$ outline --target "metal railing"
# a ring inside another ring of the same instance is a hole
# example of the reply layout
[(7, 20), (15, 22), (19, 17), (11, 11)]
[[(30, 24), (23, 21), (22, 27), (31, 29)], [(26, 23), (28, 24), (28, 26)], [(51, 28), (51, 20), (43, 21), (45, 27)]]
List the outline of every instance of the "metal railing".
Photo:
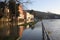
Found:
[(48, 33), (47, 33), (43, 24), (43, 21), (41, 21), (42, 27), (42, 40), (50, 40)]

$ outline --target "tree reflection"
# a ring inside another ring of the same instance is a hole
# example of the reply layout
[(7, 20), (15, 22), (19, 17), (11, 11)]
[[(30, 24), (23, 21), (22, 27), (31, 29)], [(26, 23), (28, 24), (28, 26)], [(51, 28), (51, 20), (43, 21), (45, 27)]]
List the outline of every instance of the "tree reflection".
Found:
[(33, 24), (31, 27), (32, 30), (35, 28)]

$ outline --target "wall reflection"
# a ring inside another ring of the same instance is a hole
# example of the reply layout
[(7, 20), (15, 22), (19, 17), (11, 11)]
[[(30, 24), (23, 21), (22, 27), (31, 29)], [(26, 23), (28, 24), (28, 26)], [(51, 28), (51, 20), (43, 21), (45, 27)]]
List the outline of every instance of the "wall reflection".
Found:
[(31, 29), (33, 29), (35, 28), (30, 26), (32, 25), (22, 26), (16, 25), (17, 23), (15, 25), (15, 22), (3, 21), (0, 20), (0, 38), (4, 39), (8, 38), (7, 37), (11, 39), (11, 38), (15, 38), (22, 37), (23, 32), (26, 28), (27, 29), (31, 27)]

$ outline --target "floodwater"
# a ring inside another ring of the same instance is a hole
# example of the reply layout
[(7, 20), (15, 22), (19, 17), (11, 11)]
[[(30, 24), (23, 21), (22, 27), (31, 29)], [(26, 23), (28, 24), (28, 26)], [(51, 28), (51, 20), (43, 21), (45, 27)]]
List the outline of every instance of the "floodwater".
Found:
[(60, 40), (60, 19), (51, 19), (47, 20), (43, 20), (44, 25), (46, 30), (48, 33), (51, 40)]
[[(45, 28), (45, 29), (47, 32), (50, 38), (50, 40), (60, 40), (60, 19), (46, 19), (48, 20), (43, 20), (43, 24)], [(41, 21), (40, 21), (36, 24), (35, 25), (33, 29), (32, 28), (26, 29), (25, 29), (23, 33), (22, 40), (42, 40), (42, 28)]]
[(42, 40), (42, 28), (41, 24), (39, 26), (39, 23), (40, 23), (42, 22), (39, 22), (33, 27), (35, 28), (30, 28), (25, 30), (23, 33), (22, 40)]
[[(22, 34), (22, 38), (20, 39), (25, 40), (42, 40), (42, 25), (40, 20), (39, 22), (34, 25), (34, 26), (30, 28), (26, 28), (24, 31), (22, 27), (22, 30), (20, 26), (20, 31), (19, 32), (21, 37)], [(44, 19), (46, 20), (42, 20), (44, 26), (47, 33), (48, 33), (50, 40), (60, 40), (60, 19)], [(5, 36), (8, 35), (6, 36), (10, 35), (10, 29), (9, 28), (11, 27), (8, 27), (7, 23), (3, 22), (4, 23), (0, 23), (0, 27), (2, 27), (3, 28), (4, 26), (4, 29), (0, 29), (0, 35), (3, 36)], [(17, 28), (16, 27), (12, 27), (15, 29), (12, 29), (12, 35), (18, 35), (17, 30)], [(23, 31), (23, 35), (22, 33)], [(3, 24), (5, 25), (2, 25)], [(6, 27), (6, 25), (7, 25), (7, 26)], [(3, 34), (4, 34), (5, 35), (3, 35)]]

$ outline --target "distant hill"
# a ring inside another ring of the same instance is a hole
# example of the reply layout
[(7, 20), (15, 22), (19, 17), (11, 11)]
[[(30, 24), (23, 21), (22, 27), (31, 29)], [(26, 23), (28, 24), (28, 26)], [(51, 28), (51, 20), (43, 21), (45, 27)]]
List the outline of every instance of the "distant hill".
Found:
[(49, 12), (45, 13), (47, 12), (36, 11), (34, 10), (24, 10), (34, 15), (35, 18), (42, 19), (40, 18), (47, 19), (60, 19), (60, 15)]

